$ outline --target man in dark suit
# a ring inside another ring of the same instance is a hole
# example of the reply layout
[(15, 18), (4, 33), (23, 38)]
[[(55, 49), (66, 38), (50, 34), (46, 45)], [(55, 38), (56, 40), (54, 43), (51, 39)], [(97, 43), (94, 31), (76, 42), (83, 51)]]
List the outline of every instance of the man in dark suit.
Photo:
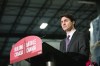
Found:
[[(75, 29), (75, 21), (74, 17), (70, 14), (65, 13), (65, 15), (64, 13), (61, 17), (61, 25), (62, 29), (66, 32), (66, 38), (61, 41), (60, 44), (60, 51), (64, 53), (67, 53), (65, 54), (71, 56), (72, 61), (74, 61), (77, 66), (85, 66), (86, 61), (88, 60), (90, 50), (89, 52), (90, 48), (89, 50), (89, 42), (88, 38), (87, 38), (85, 33), (80, 32)], [(74, 64), (73, 62), (72, 64)], [(70, 64), (69, 66), (71, 66)]]

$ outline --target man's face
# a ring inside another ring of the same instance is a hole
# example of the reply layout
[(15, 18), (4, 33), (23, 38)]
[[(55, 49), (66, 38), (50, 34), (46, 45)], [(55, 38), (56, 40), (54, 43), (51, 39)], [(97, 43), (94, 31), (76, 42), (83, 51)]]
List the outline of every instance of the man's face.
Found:
[(65, 31), (69, 31), (74, 27), (74, 23), (73, 21), (72, 23), (70, 19), (66, 17), (62, 17), (61, 20), (61, 25), (63, 30)]

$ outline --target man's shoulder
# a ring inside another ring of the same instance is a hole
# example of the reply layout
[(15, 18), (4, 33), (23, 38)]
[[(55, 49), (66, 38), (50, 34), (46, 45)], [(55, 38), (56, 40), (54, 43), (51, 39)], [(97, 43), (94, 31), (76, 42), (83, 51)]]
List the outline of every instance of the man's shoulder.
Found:
[(77, 31), (75, 32), (79, 35), (84, 35), (82, 36), (86, 35), (86, 32)]
[(91, 39), (90, 38), (90, 36), (88, 32), (79, 32), (78, 30), (77, 35), (78, 37), (83, 38), (87, 40)]

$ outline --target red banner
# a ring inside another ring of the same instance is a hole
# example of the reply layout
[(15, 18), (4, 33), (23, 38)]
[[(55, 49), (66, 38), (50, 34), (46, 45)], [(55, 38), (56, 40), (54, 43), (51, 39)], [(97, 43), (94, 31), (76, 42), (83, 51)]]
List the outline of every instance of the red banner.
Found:
[(36, 56), (40, 54), (42, 54), (42, 41), (39, 37), (35, 36), (29, 36), (27, 37), (26, 37), (20, 40), (14, 45), (13, 45), (11, 50), (10, 53), (10, 64), (21, 61), (22, 60), (32, 57)]

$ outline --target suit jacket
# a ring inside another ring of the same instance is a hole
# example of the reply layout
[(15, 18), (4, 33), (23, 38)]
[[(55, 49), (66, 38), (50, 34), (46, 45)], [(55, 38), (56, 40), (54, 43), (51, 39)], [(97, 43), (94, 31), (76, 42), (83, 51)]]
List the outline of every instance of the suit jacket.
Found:
[[(81, 60), (87, 61), (89, 57), (89, 51), (90, 53), (89, 49), (90, 51), (89, 46), (89, 41), (87, 37), (84, 33), (76, 31), (75, 31), (71, 39), (67, 49), (67, 53), (66, 50), (66, 42), (64, 38), (60, 43), (60, 51), (68, 54), (68, 53), (77, 53), (80, 55), (76, 55), (78, 54), (71, 56), (75, 59), (73, 60), (79, 61), (83, 61)], [(73, 54), (69, 54), (71, 55)]]

